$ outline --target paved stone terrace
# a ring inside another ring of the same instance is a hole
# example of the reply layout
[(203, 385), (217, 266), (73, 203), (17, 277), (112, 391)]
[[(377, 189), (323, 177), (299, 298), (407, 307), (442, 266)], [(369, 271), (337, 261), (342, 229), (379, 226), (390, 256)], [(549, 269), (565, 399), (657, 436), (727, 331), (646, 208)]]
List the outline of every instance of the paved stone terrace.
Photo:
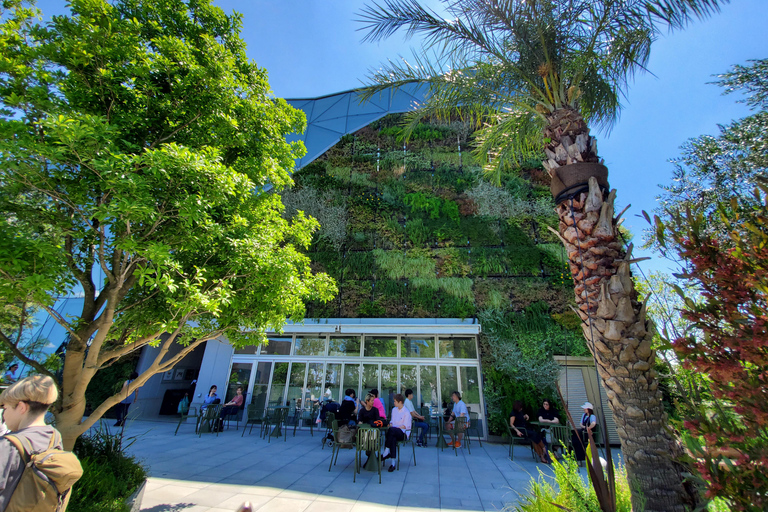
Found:
[(353, 484), (354, 450), (341, 450), (337, 465), (328, 471), (331, 449), (321, 449), (321, 434), (316, 430), (313, 438), (308, 431), (289, 432), (287, 441), (272, 439), (271, 444), (260, 438), (255, 427), (253, 433), (244, 437), (233, 426), (219, 435), (205, 433), (201, 439), (193, 433), (194, 424), (184, 424), (174, 438), (175, 423), (136, 421), (126, 426), (126, 437), (139, 436), (129, 451), (148, 464), (150, 476), (140, 510), (147, 512), (233, 512), (245, 501), (250, 501), (258, 512), (409, 512), (416, 509), (478, 511), (497, 511), (517, 502), (518, 493), (526, 493), (532, 476), (539, 476), (538, 468), (548, 475), (553, 474), (548, 466), (534, 463), (528, 446), (515, 446), (515, 462), (508, 460), (508, 445), (472, 442), (470, 455), (464, 447), (455, 456), (452, 449), (442, 452), (434, 446), (437, 437), (432, 437), (429, 448), (416, 448), (417, 467), (413, 465), (410, 447), (403, 452), (400, 471), (382, 473), (382, 484), (378, 484), (378, 475), (364, 470)]

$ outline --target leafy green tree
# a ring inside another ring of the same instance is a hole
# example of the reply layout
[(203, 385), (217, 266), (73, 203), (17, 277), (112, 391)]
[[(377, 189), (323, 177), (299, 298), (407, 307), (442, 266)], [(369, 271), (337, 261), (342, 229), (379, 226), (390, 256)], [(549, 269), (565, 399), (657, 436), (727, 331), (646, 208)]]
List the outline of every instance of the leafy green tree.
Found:
[[(645, 305), (639, 300), (630, 276), (631, 248), (625, 251), (619, 238), (614, 208), (615, 190), (609, 192), (606, 169), (601, 163), (595, 138), (590, 136), (589, 126), (609, 126), (615, 121), (632, 75), (646, 67), (654, 38), (668, 28), (682, 28), (693, 18), (704, 17), (718, 10), (719, 0), (444, 0), (445, 12), (438, 13), (411, 0), (389, 0), (369, 4), (359, 15), (368, 40), (377, 41), (404, 30), (407, 36), (423, 34), (426, 47), (404, 62), (391, 62), (373, 74), (368, 94), (413, 83), (425, 84), (429, 97), (410, 118), (409, 130), (425, 116), (467, 115), (485, 126), (479, 133), (478, 153), (490, 159), (485, 171), (497, 182), (522, 159), (543, 154), (543, 164), (552, 177), (559, 219), (559, 235), (566, 248), (584, 332), (604, 384), (627, 463), (627, 474), (633, 485), (634, 510), (686, 510), (693, 500), (683, 485), (683, 468), (674, 460), (679, 450), (668, 430), (654, 366), (653, 325), (647, 320)], [(615, 510), (615, 492), (598, 493), (602, 509)], [(590, 476), (602, 476), (602, 468), (590, 466)]]
[[(22, 0), (8, 0), (0, 12), (0, 95), (0, 295), (23, 311), (33, 306), (45, 309), (69, 334), (61, 382), (61, 398), (54, 411), (67, 448), (122, 397), (110, 396), (83, 421), (88, 385), (99, 371), (148, 345), (161, 347), (153, 363), (130, 385), (130, 393), (153, 375), (168, 370), (201, 343), (224, 335), (237, 346), (261, 342), (267, 329), (279, 329), (287, 318), (303, 318), (305, 300), (330, 300), (336, 287), (326, 274), (312, 274), (307, 257), (302, 254), (318, 224), (300, 214), (292, 220), (283, 219), (281, 198), (272, 192), (292, 183), (288, 172), (304, 147), (286, 142), (285, 134), (305, 129), (305, 115), (270, 94), (266, 72), (246, 57), (239, 15), (227, 15), (208, 0), (72, 0), (70, 15), (56, 17), (46, 26), (36, 23), (37, 10)], [(72, 291), (83, 296), (82, 312), (65, 318), (52, 308), (57, 298)], [(47, 374), (46, 368), (22, 351), (14, 332), (2, 330), (0, 340), (20, 360)], [(179, 352), (170, 351), (175, 342), (181, 345)]]
[[(690, 140), (682, 146), (683, 156), (672, 161), (675, 167), (671, 184), (662, 186), (664, 192), (658, 199), (661, 205), (656, 211), (663, 223), (667, 224), (676, 219), (682, 218), (687, 209), (692, 214), (700, 213), (710, 219), (702, 229), (723, 241), (727, 242), (729, 230), (721, 219), (723, 214), (733, 222), (736, 212), (742, 219), (749, 218), (749, 212), (760, 209), (761, 203), (751, 194), (757, 184), (768, 179), (768, 143), (765, 136), (768, 131), (768, 59), (753, 60), (749, 66), (735, 66), (730, 72), (720, 75), (716, 83), (724, 88), (725, 94), (741, 91), (747, 95), (742, 101), (755, 110), (754, 114), (721, 127), (719, 136), (704, 135)], [(646, 245), (654, 246), (655, 234), (650, 232), (646, 238)], [(740, 201), (730, 204), (733, 197), (738, 197)]]

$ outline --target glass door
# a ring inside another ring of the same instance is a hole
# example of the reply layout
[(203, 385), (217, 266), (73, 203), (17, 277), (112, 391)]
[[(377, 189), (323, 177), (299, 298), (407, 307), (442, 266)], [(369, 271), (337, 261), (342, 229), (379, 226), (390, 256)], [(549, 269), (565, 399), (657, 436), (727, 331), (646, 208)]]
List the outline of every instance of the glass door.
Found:
[(360, 363), (344, 363), (342, 389), (340, 393), (340, 403), (343, 399), (345, 390), (349, 388), (353, 389), (359, 398), (361, 393), (360, 384)]
[(388, 416), (391, 416), (391, 412), (394, 405), (394, 395), (398, 393), (397, 380), (397, 365), (393, 364), (382, 364), (380, 374), (381, 378), (380, 389), (380, 397), (385, 407)]
[(275, 362), (272, 381), (269, 393), (269, 399), (268, 406), (271, 407), (279, 405), (285, 405), (284, 397), (289, 367), (289, 363), (285, 362)]
[(289, 381), (286, 399), (286, 404), (292, 408), (290, 409), (300, 408), (302, 404), (302, 400), (304, 396), (305, 388), (305, 381), (307, 364), (294, 362), (291, 366)]
[(267, 404), (267, 399), (272, 370), (273, 362), (258, 362), (256, 365), (256, 369), (254, 381), (252, 387), (253, 391), (251, 397), (250, 403), (256, 406), (258, 410), (263, 410)]
[(224, 401), (221, 403), (228, 403), (236, 394), (236, 390), (238, 387), (242, 387), (242, 393), (245, 398), (247, 398), (251, 375), (252, 363), (233, 363), (231, 370)]

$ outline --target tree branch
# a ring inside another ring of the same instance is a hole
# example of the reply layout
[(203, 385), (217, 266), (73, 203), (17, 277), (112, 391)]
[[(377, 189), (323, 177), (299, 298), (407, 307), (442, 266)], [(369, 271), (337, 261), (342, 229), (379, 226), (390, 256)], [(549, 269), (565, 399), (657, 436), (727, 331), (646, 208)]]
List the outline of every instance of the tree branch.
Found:
[(18, 348), (4, 333), (0, 332), (0, 341), (10, 349), (14, 356), (26, 364), (32, 367), (40, 373), (54, 378), (54, 376), (40, 363), (28, 357), (19, 350)]
[(159, 144), (171, 138), (182, 130), (189, 126), (192, 123), (201, 117), (202, 113), (197, 113), (194, 117), (183, 124), (173, 131), (168, 135), (160, 138), (155, 141), (150, 145), (149, 150), (153, 149)]

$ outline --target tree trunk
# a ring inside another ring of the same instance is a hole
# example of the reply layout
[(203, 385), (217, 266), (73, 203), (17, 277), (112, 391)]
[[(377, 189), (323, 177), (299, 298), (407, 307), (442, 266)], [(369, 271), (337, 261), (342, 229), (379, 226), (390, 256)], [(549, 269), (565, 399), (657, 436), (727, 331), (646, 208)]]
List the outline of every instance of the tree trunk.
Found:
[[(618, 234), (614, 205), (616, 192), (602, 189), (595, 178), (589, 178), (589, 192), (582, 192), (558, 205), (559, 232), (566, 249), (575, 288), (578, 311), (586, 339), (605, 389), (616, 422), (632, 493), (633, 511), (688, 511), (695, 502), (683, 483), (683, 466), (676, 460), (681, 452), (679, 444), (668, 429), (656, 373), (653, 368), (655, 356), (650, 344), (655, 331), (652, 321), (646, 318), (645, 304), (638, 301), (630, 271), (631, 247), (625, 252)], [(562, 166), (580, 162), (599, 162), (594, 139), (589, 136), (589, 129), (576, 110), (560, 109), (552, 114), (544, 136), (551, 140), (546, 149), (547, 159), (544, 164), (551, 174), (568, 173)]]

